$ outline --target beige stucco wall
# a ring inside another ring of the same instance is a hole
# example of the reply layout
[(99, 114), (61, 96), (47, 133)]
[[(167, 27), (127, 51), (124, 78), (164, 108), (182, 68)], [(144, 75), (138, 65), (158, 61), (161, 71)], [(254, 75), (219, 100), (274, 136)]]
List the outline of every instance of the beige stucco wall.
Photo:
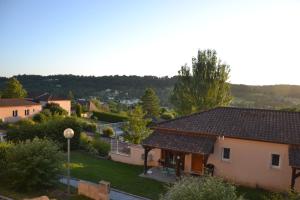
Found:
[[(111, 159), (115, 161), (129, 164), (138, 165), (144, 165), (143, 155), (144, 153), (144, 148), (140, 145), (130, 145), (130, 154), (125, 154), (113, 152), (110, 153)], [(161, 150), (159, 149), (152, 149), (148, 154), (148, 166), (157, 166), (158, 164), (158, 160), (160, 159), (161, 155)]]
[(48, 101), (48, 103), (55, 103), (57, 104), (62, 108), (67, 111), (70, 116), (71, 112), (71, 101), (69, 100), (54, 100), (52, 101)]
[[(22, 119), (26, 118), (31, 117), (36, 114), (40, 112), (42, 108), (42, 106), (40, 105), (31, 105), (29, 106), (23, 106), (5, 107), (0, 107), (0, 120), (1, 118), (3, 122), (15, 122), (21, 119)], [(18, 111), (18, 115), (17, 117), (13, 117), (13, 111), (16, 110)], [(29, 109), (29, 115), (25, 116), (25, 110), (26, 110)]]
[[(216, 141), (214, 148), (214, 153), (209, 156), (208, 163), (211, 163), (215, 165), (214, 174), (236, 183), (241, 184), (246, 186), (257, 187), (274, 190), (290, 190), (292, 169), (289, 165), (288, 154), (288, 145), (254, 141), (226, 138), (225, 136), (224, 140), (221, 138)], [(273, 153), (280, 154), (280, 168), (278, 169), (271, 167), (271, 154)], [(225, 146), (226, 147), (231, 149), (229, 161), (222, 161), (222, 150)], [(300, 191), (300, 180), (299, 177), (296, 181), (296, 189)]]

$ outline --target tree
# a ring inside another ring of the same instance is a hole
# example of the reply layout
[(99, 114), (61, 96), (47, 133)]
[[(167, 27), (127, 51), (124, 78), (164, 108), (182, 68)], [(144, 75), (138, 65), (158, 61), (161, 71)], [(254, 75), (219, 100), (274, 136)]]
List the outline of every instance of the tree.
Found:
[(81, 117), (82, 113), (82, 108), (81, 104), (77, 103), (75, 109), (77, 117)]
[(148, 122), (149, 124), (149, 120), (148, 119), (144, 119), (145, 115), (145, 114), (143, 111), (141, 106), (136, 106), (133, 110), (128, 113), (128, 122), (125, 126), (124, 124), (124, 129), (127, 133), (126, 139), (135, 144), (140, 144), (142, 140), (149, 136), (151, 132), (152, 131), (148, 128), (147, 127)]
[(58, 179), (58, 175), (61, 169), (63, 159), (63, 155), (58, 146), (53, 141), (45, 139), (40, 139), (36, 138), (31, 141), (29, 140), (14, 145), (7, 150), (6, 155), (7, 166), (5, 171), (5, 175), (10, 184), (11, 187), (18, 190), (32, 191), (33, 190), (39, 191), (41, 189), (53, 186)]
[(199, 50), (197, 58), (192, 58), (192, 72), (187, 65), (182, 66), (178, 73), (178, 79), (174, 87), (173, 91), (171, 95), (171, 102), (175, 107), (179, 114), (185, 115), (219, 106), (224, 106), (229, 104), (232, 98), (230, 92), (230, 85), (228, 82), (230, 70), (229, 65), (222, 63), (220, 59), (217, 58), (217, 54), (215, 50), (205, 50), (203, 51)]
[(209, 176), (202, 177), (185, 177), (180, 180), (173, 185), (168, 189), (167, 193), (160, 198), (162, 200), (219, 200), (242, 200), (244, 197), (238, 197), (235, 186), (225, 182), (220, 178)]
[(152, 88), (147, 88), (145, 91), (144, 95), (141, 98), (143, 110), (146, 111), (147, 115), (147, 116), (152, 117), (158, 117), (160, 112), (159, 98), (158, 97), (155, 92)]
[(27, 96), (27, 91), (23, 88), (22, 84), (15, 78), (13, 77), (8, 79), (5, 85), (4, 91), (2, 93), (2, 98), (23, 98)]
[(53, 103), (47, 103), (44, 108), (45, 109), (51, 110), (49, 111), (53, 114), (51, 115), (68, 115), (68, 112), (61, 107), (60, 108), (59, 104)]

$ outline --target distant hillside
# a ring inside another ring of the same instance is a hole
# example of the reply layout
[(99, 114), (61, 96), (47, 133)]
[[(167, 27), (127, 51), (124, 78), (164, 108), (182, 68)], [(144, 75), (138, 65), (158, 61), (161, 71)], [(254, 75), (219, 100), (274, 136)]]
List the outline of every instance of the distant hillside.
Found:
[[(67, 96), (68, 92), (72, 91), (76, 98), (86, 98), (92, 96), (100, 97), (101, 101), (107, 101), (111, 99), (119, 100), (139, 98), (143, 93), (146, 87), (151, 87), (155, 89), (161, 100), (162, 105), (166, 106), (170, 106), (169, 101), (169, 96), (177, 77), (164, 77), (160, 78), (153, 76), (146, 76), (142, 77), (136, 76), (104, 76), (100, 77), (88, 76), (60, 75), (47, 76), (29, 75), (21, 75), (16, 77), (23, 85), (28, 92), (30, 96), (35, 96), (45, 92), (49, 92), (59, 96)], [(234, 98), (232, 102), (232, 106), (246, 107), (267, 108), (300, 107), (300, 86), (292, 85), (282, 85), (254, 86), (231, 84), (231, 91)], [(0, 77), (0, 90), (3, 89), (5, 81), (8, 79), (4, 77)]]

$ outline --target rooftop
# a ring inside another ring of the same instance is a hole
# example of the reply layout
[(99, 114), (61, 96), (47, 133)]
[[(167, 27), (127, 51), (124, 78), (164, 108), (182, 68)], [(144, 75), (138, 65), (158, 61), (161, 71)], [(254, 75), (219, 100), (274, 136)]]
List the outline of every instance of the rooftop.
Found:
[(280, 111), (276, 110), (254, 109), (226, 107), (219, 107), (214, 109), (167, 121), (160, 123), (155, 126), (155, 130), (167, 130), (180, 133), (189, 132), (201, 135), (216, 136), (222, 136), (243, 139), (256, 140), (276, 143), (295, 144), (300, 145), (300, 113), (298, 112)]
[(41, 105), (39, 104), (29, 100), (16, 98), (12, 98), (6, 99), (7, 98), (3, 98), (1, 99), (0, 100), (0, 107), (4, 107), (19, 106), (24, 106), (37, 105)]

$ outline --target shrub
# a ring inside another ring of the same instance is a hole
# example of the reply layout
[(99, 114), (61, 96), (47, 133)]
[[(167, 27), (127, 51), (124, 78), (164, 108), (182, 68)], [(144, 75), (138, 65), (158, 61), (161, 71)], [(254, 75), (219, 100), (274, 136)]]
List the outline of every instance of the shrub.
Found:
[(103, 132), (103, 136), (108, 137), (112, 137), (116, 134), (115, 133), (112, 127), (107, 127), (103, 129), (102, 132)]
[(100, 139), (96, 139), (92, 141), (94, 142), (92, 143), (94, 148), (97, 150), (99, 155), (102, 156), (107, 156), (109, 154), (110, 150), (111, 147), (109, 146), (111, 145), (106, 142)]
[(19, 141), (24, 141), (28, 139), (32, 139), (36, 137), (42, 138), (46, 137), (53, 140), (57, 142), (66, 149), (66, 140), (63, 135), (63, 131), (67, 128), (72, 128), (75, 132), (74, 136), (71, 140), (71, 149), (78, 149), (79, 145), (80, 133), (85, 130), (86, 127), (83, 121), (75, 117), (61, 117), (57, 116), (57, 117), (52, 118), (48, 121), (42, 123), (30, 125), (29, 124), (16, 126), (11, 126), (8, 130), (7, 135), (7, 139), (15, 142)]
[(221, 179), (216, 177), (206, 176), (197, 178), (199, 177), (185, 177), (171, 186), (165, 195), (161, 197), (161, 200), (195, 200), (193, 199), (202, 200), (242, 200), (243, 198), (237, 196), (235, 186), (225, 182)]
[(169, 112), (164, 112), (161, 116), (161, 118), (166, 120), (170, 120), (175, 118), (173, 114)]
[(43, 188), (46, 188), (54, 185), (58, 178), (57, 176), (61, 169), (63, 158), (63, 154), (59, 150), (58, 146), (51, 140), (34, 138), (31, 142), (28, 140), (17, 144), (8, 149), (7, 154), (7, 165), (6, 176), (10, 182), (10, 186), (15, 189), (19, 190), (30, 191), (35, 190), (37, 191)]
[(47, 103), (44, 108), (45, 109), (49, 109), (53, 116), (54, 115), (56, 114), (61, 115), (68, 115), (68, 112), (61, 107), (60, 108), (59, 104), (53, 103)]
[(128, 120), (128, 116), (127, 118), (126, 116), (114, 113), (100, 112), (93, 112), (92, 118), (95, 119), (97, 118), (99, 121), (103, 121), (113, 123), (126, 121)]
[(10, 143), (4, 142), (0, 142), (0, 180), (3, 179), (3, 175), (5, 174), (7, 166), (7, 152), (12, 146), (12, 144)]

